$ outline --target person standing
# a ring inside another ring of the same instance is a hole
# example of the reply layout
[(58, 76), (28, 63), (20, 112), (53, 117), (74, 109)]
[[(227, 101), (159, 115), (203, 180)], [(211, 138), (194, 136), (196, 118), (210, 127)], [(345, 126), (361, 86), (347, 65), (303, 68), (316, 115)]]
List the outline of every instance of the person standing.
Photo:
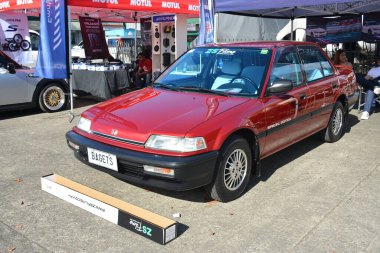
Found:
[(345, 51), (341, 49), (338, 49), (336, 53), (334, 59), (334, 64), (337, 65), (344, 66), (352, 68), (353, 67), (351, 63), (348, 60)]
[(152, 63), (151, 59), (148, 58), (146, 54), (142, 53), (139, 53), (138, 56), (138, 69), (136, 75), (136, 87), (139, 88), (145, 87), (151, 82), (152, 72)]

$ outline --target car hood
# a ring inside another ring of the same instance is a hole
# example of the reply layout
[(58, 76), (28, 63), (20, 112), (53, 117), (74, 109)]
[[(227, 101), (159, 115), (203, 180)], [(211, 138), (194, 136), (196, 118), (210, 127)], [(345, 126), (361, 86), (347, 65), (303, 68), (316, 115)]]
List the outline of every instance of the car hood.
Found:
[(159, 134), (177, 136), (185, 136), (191, 129), (213, 117), (249, 100), (249, 98), (239, 97), (228, 97), (209, 94), (190, 92), (171, 91), (154, 88), (145, 88), (145, 89), (134, 92), (109, 100), (87, 110), (82, 116), (92, 119), (91, 130), (99, 133), (144, 143), (151, 134)]

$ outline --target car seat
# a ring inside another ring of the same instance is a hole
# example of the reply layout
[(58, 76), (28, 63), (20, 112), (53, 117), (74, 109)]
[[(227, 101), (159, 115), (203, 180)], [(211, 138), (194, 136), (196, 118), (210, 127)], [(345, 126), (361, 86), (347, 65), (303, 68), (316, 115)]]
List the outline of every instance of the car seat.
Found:
[(264, 71), (265, 67), (266, 66), (248, 66), (242, 69), (241, 76), (247, 77), (253, 81), (259, 87), (260, 87)]
[(223, 62), (223, 65), (221, 69), (222, 74), (217, 77), (214, 82), (211, 88), (211, 90), (219, 89), (217, 88), (221, 86), (221, 85), (226, 84), (230, 82), (236, 77), (238, 76), (241, 70), (240, 63), (235, 61), (225, 61), (227, 62)]

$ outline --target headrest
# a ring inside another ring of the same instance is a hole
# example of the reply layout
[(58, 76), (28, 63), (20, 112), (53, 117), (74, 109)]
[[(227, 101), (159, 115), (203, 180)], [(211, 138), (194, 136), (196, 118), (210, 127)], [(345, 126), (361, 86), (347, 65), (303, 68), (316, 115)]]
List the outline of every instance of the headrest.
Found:
[(222, 67), (221, 70), (224, 74), (232, 75), (236, 75), (240, 73), (241, 69), (240, 64), (238, 62), (230, 61), (226, 61), (228, 62), (224, 62)]

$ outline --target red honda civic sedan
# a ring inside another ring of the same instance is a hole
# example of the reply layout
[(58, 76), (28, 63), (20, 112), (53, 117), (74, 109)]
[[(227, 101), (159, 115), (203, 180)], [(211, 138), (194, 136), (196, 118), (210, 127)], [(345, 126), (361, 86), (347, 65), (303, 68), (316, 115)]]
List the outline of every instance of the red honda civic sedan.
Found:
[(348, 113), (357, 99), (357, 87), (355, 77), (352, 71), (346, 69), (340, 70), (335, 67), (320, 47), (313, 43), (297, 42), (256, 42), (250, 43), (206, 45), (190, 50), (165, 71), (150, 87), (132, 92), (101, 103), (83, 112), (77, 125), (66, 134), (68, 144), (80, 161), (129, 182), (146, 186), (178, 191), (187, 190), (205, 186), (212, 198), (224, 202), (234, 200), (243, 193), (250, 179), (251, 174), (260, 175), (260, 160), (290, 145), (319, 131), (325, 141), (334, 142), (340, 139), (344, 132), (344, 128)]

